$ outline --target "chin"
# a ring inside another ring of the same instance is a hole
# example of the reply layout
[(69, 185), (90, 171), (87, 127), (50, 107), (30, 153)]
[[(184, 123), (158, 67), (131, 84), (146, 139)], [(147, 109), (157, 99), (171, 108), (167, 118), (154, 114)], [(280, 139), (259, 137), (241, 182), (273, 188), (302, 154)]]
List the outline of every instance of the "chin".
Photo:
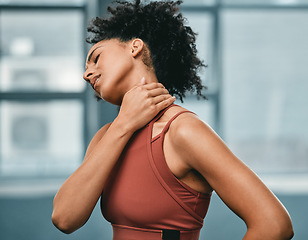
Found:
[(99, 93), (95, 91), (94, 92), (94, 96), (97, 101), (103, 100), (103, 99)]

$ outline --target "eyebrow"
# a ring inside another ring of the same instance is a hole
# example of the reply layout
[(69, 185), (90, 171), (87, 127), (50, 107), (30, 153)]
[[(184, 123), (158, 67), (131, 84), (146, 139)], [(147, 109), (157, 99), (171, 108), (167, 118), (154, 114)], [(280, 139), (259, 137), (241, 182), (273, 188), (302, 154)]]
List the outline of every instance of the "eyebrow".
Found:
[(89, 62), (92, 56), (95, 51), (96, 50), (101, 47), (103, 46), (99, 46), (97, 47), (90, 53), (87, 61)]

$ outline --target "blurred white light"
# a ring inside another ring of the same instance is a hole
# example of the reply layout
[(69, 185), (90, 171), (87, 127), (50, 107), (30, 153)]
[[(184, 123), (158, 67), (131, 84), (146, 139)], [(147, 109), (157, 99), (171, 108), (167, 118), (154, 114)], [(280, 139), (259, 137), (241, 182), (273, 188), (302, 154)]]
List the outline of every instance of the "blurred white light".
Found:
[(297, 0), (278, 0), (276, 1), (280, 4), (284, 4), (287, 5), (294, 4), (300, 2)]
[(34, 43), (32, 39), (28, 37), (21, 37), (13, 39), (13, 40), (10, 46), (10, 51), (11, 55), (16, 56), (29, 56), (33, 54), (34, 52)]

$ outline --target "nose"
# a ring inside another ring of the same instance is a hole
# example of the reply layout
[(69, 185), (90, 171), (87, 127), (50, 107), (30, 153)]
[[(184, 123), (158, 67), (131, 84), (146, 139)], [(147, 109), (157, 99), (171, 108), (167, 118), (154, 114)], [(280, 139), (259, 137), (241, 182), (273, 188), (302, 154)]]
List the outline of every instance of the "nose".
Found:
[(88, 68), (89, 69), (86, 69), (83, 75), (83, 77), (85, 81), (90, 83), (90, 79), (93, 74), (94, 74), (93, 70), (92, 70)]

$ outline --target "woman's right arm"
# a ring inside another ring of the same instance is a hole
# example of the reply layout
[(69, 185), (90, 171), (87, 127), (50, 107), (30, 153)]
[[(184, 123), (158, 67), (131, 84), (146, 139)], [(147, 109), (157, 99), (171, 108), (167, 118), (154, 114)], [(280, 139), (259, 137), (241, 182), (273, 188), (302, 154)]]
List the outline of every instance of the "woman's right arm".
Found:
[(125, 94), (119, 114), (112, 124), (105, 125), (95, 136), (92, 140), (88, 148), (85, 159), (78, 169), (65, 181), (57, 193), (54, 199), (53, 206), (52, 221), (57, 228), (66, 233), (70, 233), (76, 230), (86, 223), (92, 212), (104, 188), (105, 183), (112, 169), (119, 158), (126, 144), (134, 132), (146, 124), (160, 111), (174, 102), (174, 98), (170, 96), (160, 83), (151, 83), (145, 85), (137, 86)]

